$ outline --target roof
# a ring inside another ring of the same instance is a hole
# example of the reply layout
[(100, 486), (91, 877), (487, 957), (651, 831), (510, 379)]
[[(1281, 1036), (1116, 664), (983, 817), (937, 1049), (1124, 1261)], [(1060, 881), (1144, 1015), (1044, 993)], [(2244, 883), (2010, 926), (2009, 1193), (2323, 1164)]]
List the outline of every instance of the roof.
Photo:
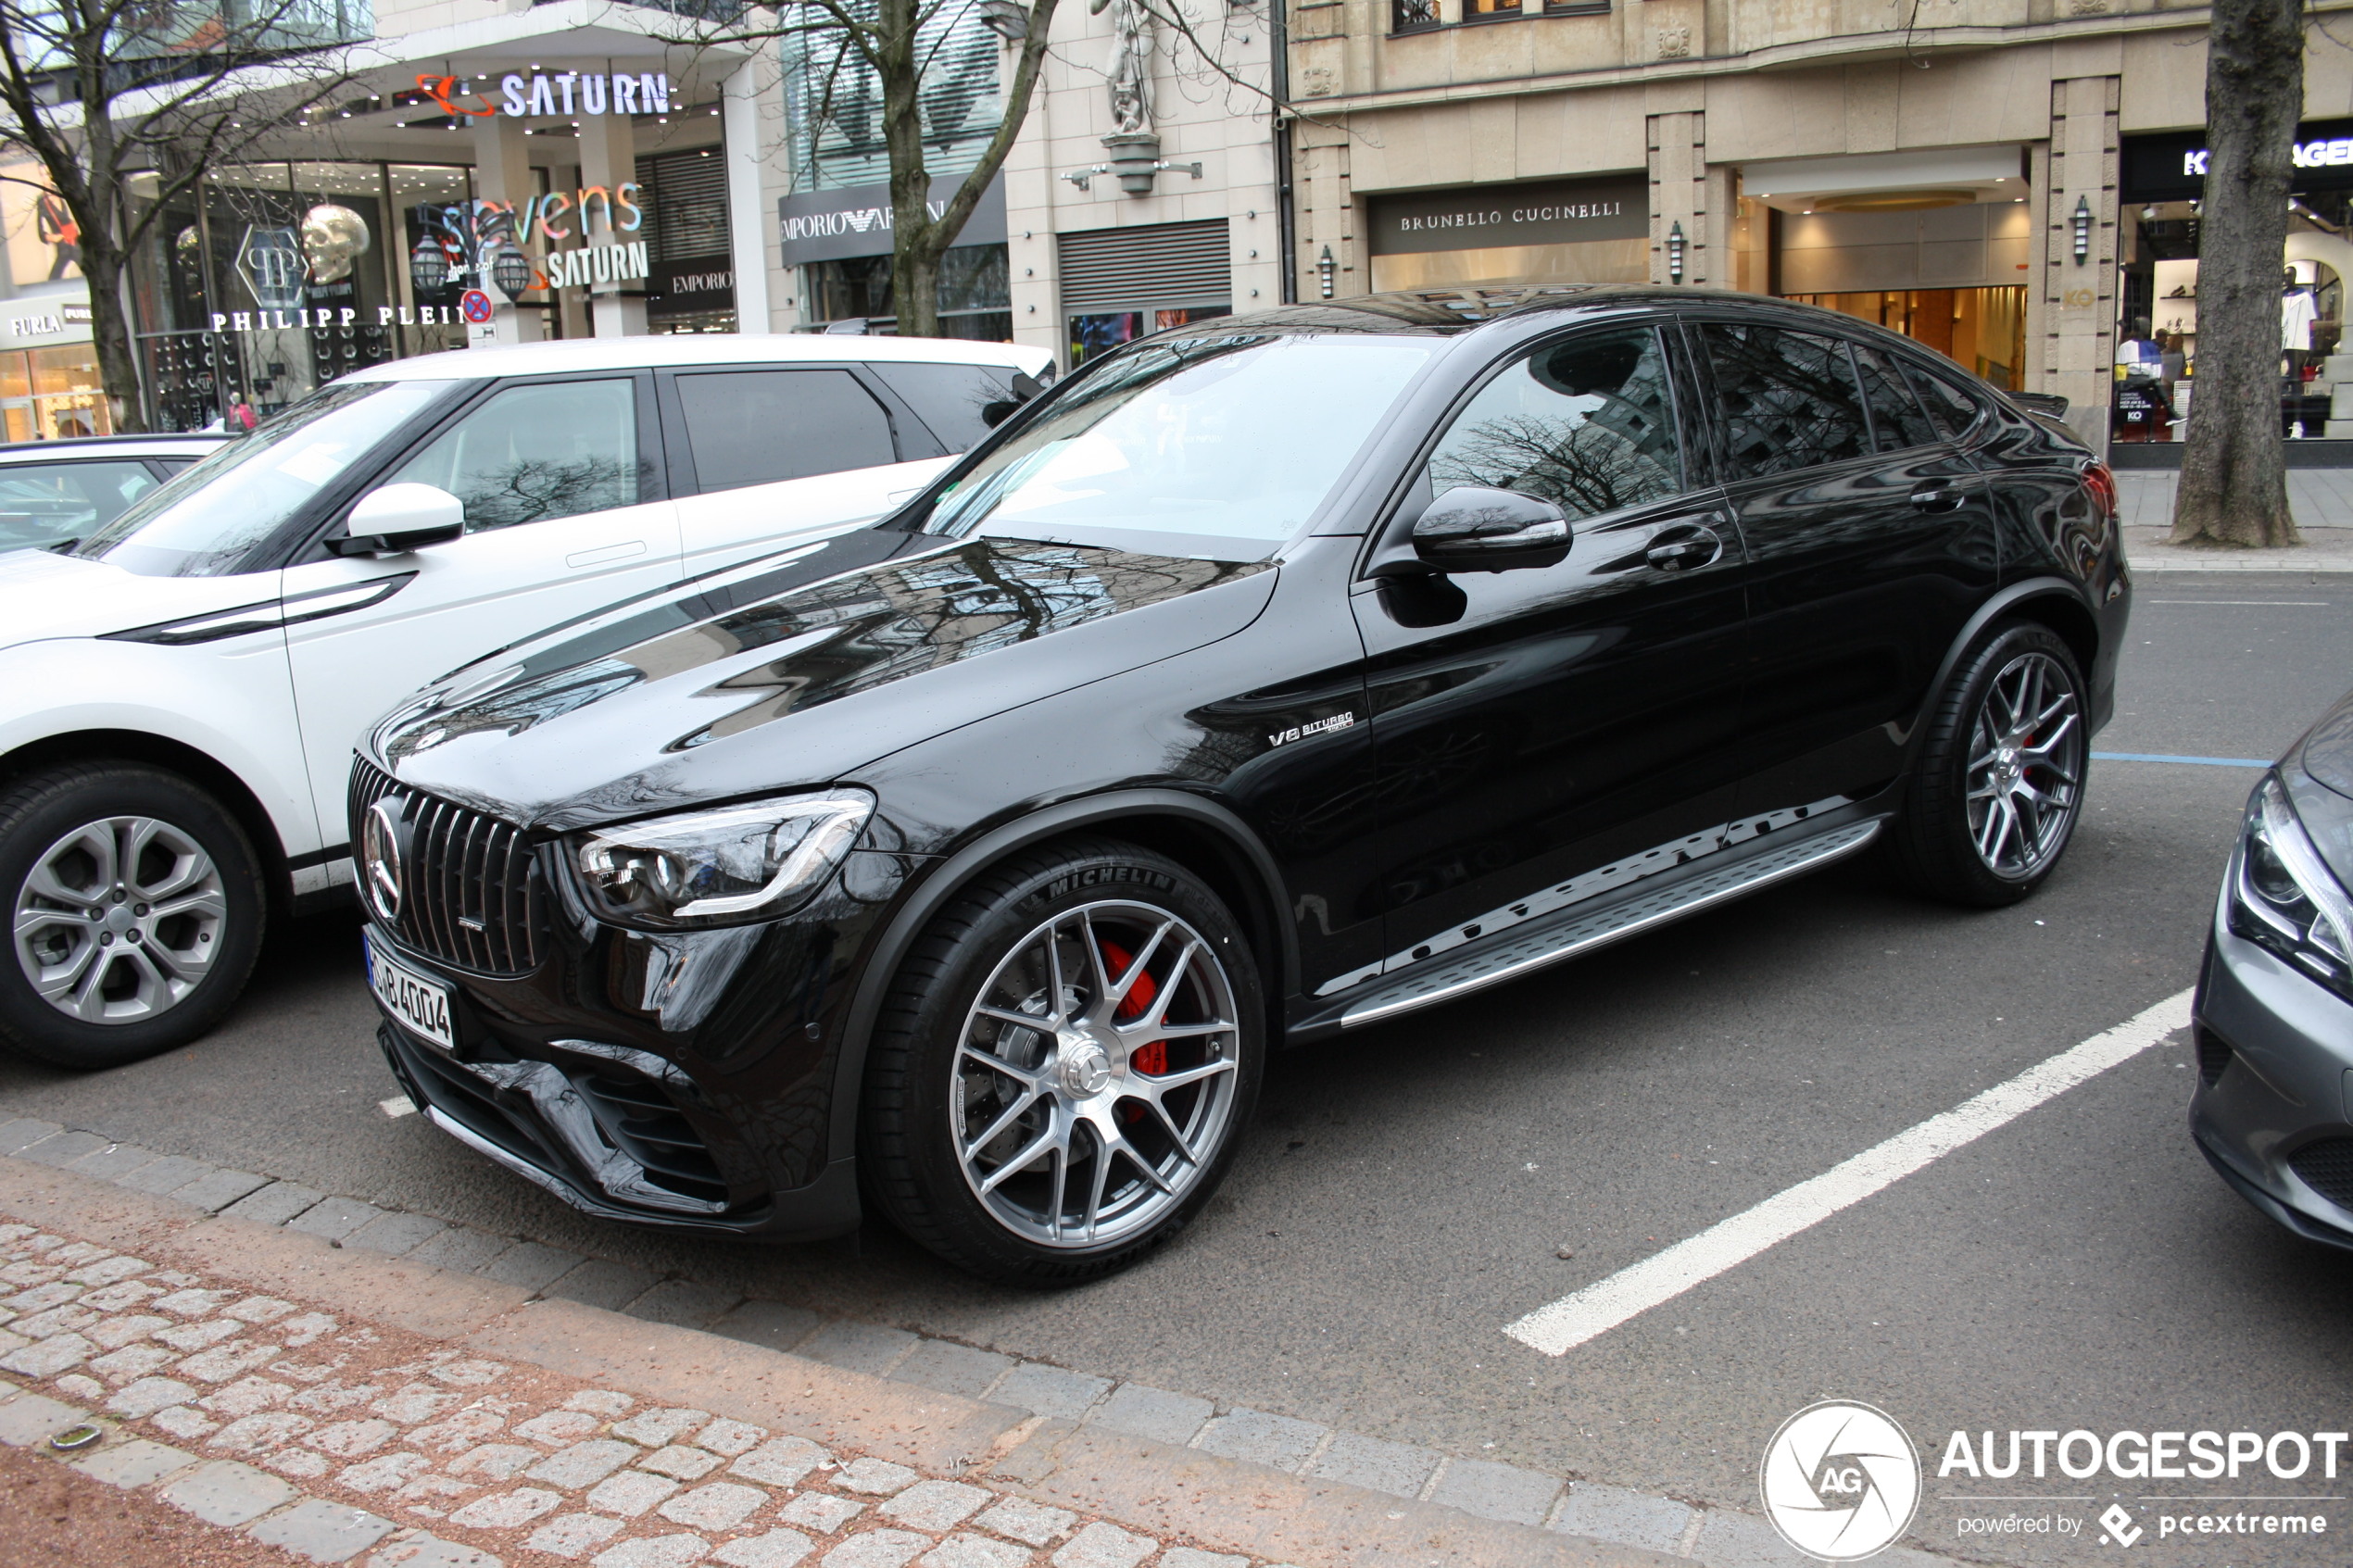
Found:
[(575, 371), (788, 361), (977, 364), (1001, 366), (1035, 373), (1053, 362), (1050, 350), (1015, 345), (966, 340), (815, 334), (678, 333), (474, 347), (388, 361), (356, 371), (343, 380), (476, 379)]
[(65, 460), (85, 457), (153, 455), (170, 456), (204, 454), (233, 435), (234, 432), (124, 434), (0, 445), (0, 464), (36, 460)]

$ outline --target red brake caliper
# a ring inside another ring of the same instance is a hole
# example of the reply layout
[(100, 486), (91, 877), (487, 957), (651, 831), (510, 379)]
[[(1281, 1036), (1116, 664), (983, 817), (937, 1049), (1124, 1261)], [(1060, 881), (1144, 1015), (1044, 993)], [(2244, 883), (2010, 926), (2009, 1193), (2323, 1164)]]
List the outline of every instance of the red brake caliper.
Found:
[[(1138, 976), (1114, 1015), (1117, 1021), (1125, 1022), (1141, 1016), (1150, 1007), (1157, 994), (1157, 984), (1148, 972)], [(1139, 1047), (1131, 1056), (1131, 1067), (1142, 1074), (1159, 1076), (1167, 1072), (1166, 1041), (1151, 1041)], [(1106, 939), (1101, 944), (1114, 978), (1124, 976), (1131, 962), (1131, 956), (1117, 945)]]

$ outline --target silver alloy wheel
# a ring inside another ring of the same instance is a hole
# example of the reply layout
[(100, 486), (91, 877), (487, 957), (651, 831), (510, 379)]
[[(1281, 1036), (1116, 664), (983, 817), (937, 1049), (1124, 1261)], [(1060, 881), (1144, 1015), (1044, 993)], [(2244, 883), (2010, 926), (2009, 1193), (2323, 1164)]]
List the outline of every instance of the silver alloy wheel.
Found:
[(210, 857), (185, 830), (150, 817), (120, 816), (87, 822), (58, 839), (37, 859), (16, 894), (13, 927), (18, 961), (37, 993), (61, 1012), (85, 1022), (113, 1025), (142, 1022), (170, 1010), (196, 988), (221, 947), (228, 906), (223, 879)]
[(2074, 685), (2062, 666), (2048, 654), (2027, 651), (2007, 662), (1989, 684), (1973, 723), (1967, 773), (1967, 808), (1969, 831), (1980, 859), (1996, 874), (2016, 882), (2042, 871), (2061, 848), (2080, 798), (2085, 744)]
[(960, 1166), (973, 1193), (999, 1223), (1029, 1242), (1054, 1248), (1099, 1247), (1150, 1229), (1185, 1200), (1224, 1142), (1232, 1115), (1240, 1038), (1232, 985), (1210, 942), (1179, 917), (1147, 904), (1105, 900), (1063, 912), (1032, 929), (998, 964), (963, 1023), (952, 1071), (950, 1123)]

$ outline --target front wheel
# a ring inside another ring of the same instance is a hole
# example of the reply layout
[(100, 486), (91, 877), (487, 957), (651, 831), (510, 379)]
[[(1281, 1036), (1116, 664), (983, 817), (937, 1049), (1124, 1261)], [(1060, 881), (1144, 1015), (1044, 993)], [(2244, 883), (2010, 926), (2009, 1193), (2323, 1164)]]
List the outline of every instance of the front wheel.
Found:
[(131, 763), (91, 763), (57, 768), (20, 780), (0, 797), (0, 888), (11, 918), (11, 954), (0, 962), (0, 1040), (50, 1065), (80, 1071), (117, 1066), (186, 1044), (214, 1026), (235, 1000), (257, 960), (266, 904), (256, 856), (242, 827), (213, 797), (179, 775)]
[(1237, 922), (1214, 893), (1179, 865), (1139, 847), (1105, 841), (1063, 846), (1026, 857), (987, 876), (932, 925), (900, 974), (878, 1025), (865, 1078), (863, 1165), (875, 1203), (910, 1237), (969, 1272), (1009, 1284), (1071, 1284), (1114, 1272), (1176, 1234), (1205, 1202), (1229, 1167), (1256, 1096), (1265, 1026), (1256, 964)]
[(2080, 816), (2089, 760), (2084, 687), (2073, 652), (2058, 635), (2040, 624), (2013, 622), (1998, 626), (1971, 651), (1932, 709), (1918, 765), (1888, 847), (1897, 873), (1919, 891), (1957, 903), (1996, 908), (2021, 900), (2045, 881), (2065, 850)]

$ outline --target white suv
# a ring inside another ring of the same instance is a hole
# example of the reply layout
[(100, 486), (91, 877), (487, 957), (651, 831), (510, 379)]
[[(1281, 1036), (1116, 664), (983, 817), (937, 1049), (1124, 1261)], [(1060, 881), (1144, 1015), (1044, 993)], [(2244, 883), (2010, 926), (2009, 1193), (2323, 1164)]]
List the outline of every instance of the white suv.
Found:
[(919, 488), (1051, 371), (1045, 351), (962, 340), (695, 335), (481, 348), (397, 361), (343, 378), (97, 521), (84, 536), (0, 554), (0, 893), (12, 926), (11, 956), (0, 960), (0, 1040), (60, 1067), (103, 1068), (187, 1042), (220, 1018), (251, 972), (267, 916), (342, 895), (350, 880), (344, 799), (354, 741), (364, 726), (416, 687), (489, 651), (598, 608), (868, 521)]

